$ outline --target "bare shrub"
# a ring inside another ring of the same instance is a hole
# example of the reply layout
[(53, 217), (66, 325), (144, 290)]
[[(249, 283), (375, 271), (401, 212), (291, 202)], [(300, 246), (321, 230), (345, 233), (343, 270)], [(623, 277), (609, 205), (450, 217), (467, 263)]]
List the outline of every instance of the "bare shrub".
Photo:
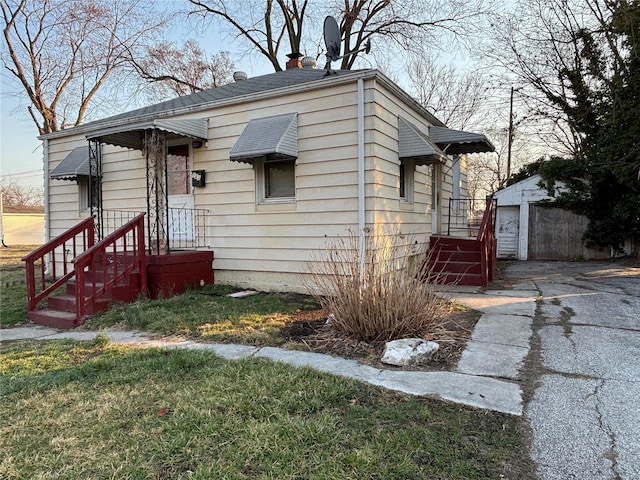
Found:
[(358, 236), (350, 230), (348, 237), (328, 241), (325, 250), (316, 254), (308, 266), (307, 290), (335, 317), (332, 321), (332, 328), (361, 341), (382, 341), (410, 337), (422, 337), (437, 329), (447, 308), (446, 302), (437, 294), (434, 284), (438, 283), (433, 273), (424, 270), (425, 254), (413, 239), (404, 235), (379, 235), (366, 230), (364, 242), (364, 258), (360, 253)]

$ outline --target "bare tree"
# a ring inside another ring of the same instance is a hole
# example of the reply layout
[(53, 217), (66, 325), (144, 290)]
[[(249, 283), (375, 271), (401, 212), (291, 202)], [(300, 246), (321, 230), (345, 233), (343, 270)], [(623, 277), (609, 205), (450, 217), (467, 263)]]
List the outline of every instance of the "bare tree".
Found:
[[(470, 198), (480, 199), (504, 187), (508, 179), (507, 171), (508, 130), (506, 125), (502, 128), (498, 125), (490, 126), (485, 123), (484, 127), (480, 126), (480, 130), (489, 137), (496, 148), (495, 152), (474, 154), (467, 157), (467, 170), (468, 194)], [(516, 134), (513, 139), (513, 150), (514, 154), (511, 160), (511, 172), (515, 172), (521, 167), (539, 158), (539, 154), (531, 143), (528, 135)]]
[(159, 99), (177, 95), (181, 96), (216, 87), (231, 82), (234, 65), (229, 56), (229, 52), (222, 52), (208, 56), (195, 40), (187, 40), (181, 47), (168, 42), (163, 42), (146, 48), (146, 55), (140, 60), (132, 59), (132, 63), (141, 77), (147, 81), (147, 93), (151, 99)]
[(487, 104), (491, 100), (491, 106), (495, 105), (494, 99), (489, 99), (489, 92), (488, 81), (481, 72), (471, 71), (461, 73), (451, 64), (438, 64), (435, 59), (428, 57), (421, 57), (413, 60), (408, 68), (409, 80), (414, 97), (426, 108), (434, 113), (437, 117), (451, 128), (464, 129), (470, 126), (475, 126), (484, 120), (489, 108)]
[[(283, 70), (279, 57), (284, 43), (289, 51), (283, 53), (299, 53), (305, 51), (305, 45), (322, 46), (322, 20), (328, 12), (338, 17), (343, 43), (342, 53), (360, 50), (372, 38), (385, 46), (380, 48), (395, 56), (394, 51), (400, 47), (403, 51), (421, 53), (427, 48), (445, 48), (441, 44), (442, 36), (447, 35), (462, 39), (478, 30), (480, 25), (479, 19), (492, 8), (493, 0), (408, 0), (401, 2), (393, 2), (389, 0), (355, 0), (312, 2), (305, 0), (188, 0), (193, 6), (190, 15), (219, 21), (231, 35), (236, 36), (245, 41), (249, 48), (268, 59), (275, 71)], [(355, 54), (342, 58), (340, 69), (352, 69), (359, 55)]]
[[(605, 27), (617, 3), (606, 0), (520, 0), (512, 12), (496, 16), (493, 41), (487, 53), (506, 70), (512, 82), (520, 86), (520, 97), (526, 102), (530, 122), (537, 122), (539, 136), (558, 153), (573, 155), (578, 153), (584, 133), (594, 121), (595, 110), (583, 96), (594, 90), (599, 90), (607, 85), (613, 72), (624, 67), (624, 46), (614, 38), (613, 32)], [(608, 53), (610, 64), (591, 64), (584, 47), (602, 49)], [(585, 32), (593, 32), (598, 35), (590, 35)], [(588, 75), (577, 75), (583, 71)], [(596, 41), (592, 46), (585, 44)]]
[[(99, 91), (105, 92), (105, 87), (115, 71), (128, 69), (130, 55), (140, 55), (146, 45), (159, 33), (167, 20), (154, 13), (147, 0), (1, 0), (4, 46), (2, 56), (3, 65), (29, 99), (28, 110), (41, 135), (69, 126), (78, 125), (89, 112), (89, 108), (97, 108), (96, 96)], [(106, 103), (112, 108), (124, 99), (119, 91), (120, 98), (113, 97)]]
[(15, 207), (27, 207), (44, 205), (43, 187), (27, 186), (22, 185), (11, 176), (3, 176), (0, 180), (0, 193), (2, 197), (3, 205)]

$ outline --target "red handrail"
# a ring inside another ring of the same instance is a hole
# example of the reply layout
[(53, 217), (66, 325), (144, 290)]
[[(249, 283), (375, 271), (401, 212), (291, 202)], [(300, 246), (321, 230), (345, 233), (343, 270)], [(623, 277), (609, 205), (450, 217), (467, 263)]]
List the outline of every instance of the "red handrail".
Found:
[(488, 196), (487, 202), (480, 229), (476, 238), (480, 242), (481, 248), (481, 264), (482, 286), (486, 286), (494, 278), (496, 266), (496, 242), (494, 230), (495, 220), (495, 202), (492, 196)]
[[(98, 299), (100, 295), (105, 295), (110, 288), (125, 279), (135, 271), (139, 272), (142, 294), (147, 295), (146, 255), (144, 237), (144, 214), (143, 212), (117, 230), (79, 255), (74, 260), (74, 271), (76, 282), (76, 320), (78, 325), (82, 324), (87, 311), (87, 307)], [(86, 276), (89, 271), (92, 275)], [(98, 269), (99, 264), (102, 268)]]
[[(35, 250), (21, 259), (25, 262), (26, 274), (27, 298), (27, 310), (32, 311), (36, 309), (38, 303), (69, 280), (74, 274), (73, 269), (68, 269), (69, 259), (75, 257), (83, 251), (93, 246), (95, 242), (95, 221), (93, 217), (89, 217), (70, 229)], [(37, 291), (35, 269), (37, 262), (39, 262), (40, 292)], [(58, 271), (58, 259), (62, 258), (62, 272)], [(49, 271), (47, 271), (47, 263), (46, 258), (50, 254)], [(58, 277), (59, 273), (63, 275)]]

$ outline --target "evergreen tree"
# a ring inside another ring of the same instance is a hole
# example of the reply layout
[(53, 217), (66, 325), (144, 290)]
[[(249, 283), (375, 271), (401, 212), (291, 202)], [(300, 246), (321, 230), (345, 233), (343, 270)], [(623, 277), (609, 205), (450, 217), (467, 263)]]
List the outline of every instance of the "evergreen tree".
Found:
[[(573, 101), (560, 105), (581, 139), (576, 155), (570, 159), (555, 158), (540, 165), (539, 171), (550, 193), (556, 193), (558, 205), (587, 216), (589, 223), (585, 236), (588, 245), (611, 246), (620, 251), (626, 238), (632, 238), (637, 247), (640, 238), (640, 0), (615, 0), (607, 3), (611, 13), (606, 22), (597, 29), (578, 31), (575, 40), (581, 56), (580, 61), (557, 72), (571, 91)], [(569, 190), (562, 192), (553, 192), (556, 181), (564, 183)]]

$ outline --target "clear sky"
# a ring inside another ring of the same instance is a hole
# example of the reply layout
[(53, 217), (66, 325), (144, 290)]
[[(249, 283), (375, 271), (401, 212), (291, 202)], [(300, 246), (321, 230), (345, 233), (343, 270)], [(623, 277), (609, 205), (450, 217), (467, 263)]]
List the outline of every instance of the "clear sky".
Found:
[(41, 142), (36, 138), (38, 134), (37, 129), (26, 110), (26, 102), (22, 102), (19, 98), (9, 95), (4, 75), (2, 81), (0, 103), (1, 110), (0, 127), (0, 172), (2, 176), (11, 175), (15, 180), (24, 185), (42, 185), (43, 180), (42, 167), (42, 153)]
[[(38, 131), (27, 110), (29, 104), (26, 94), (0, 65), (3, 70), (0, 74), (0, 176), (10, 176), (24, 186), (43, 186), (42, 142), (37, 139)], [(234, 49), (228, 38), (224, 38), (212, 27), (204, 31), (195, 31), (184, 22), (177, 24), (169, 34), (169, 38), (174, 41), (183, 41), (189, 38), (195, 38), (206, 51), (213, 54), (222, 50), (231, 51), (232, 55)], [(269, 73), (273, 70), (268, 63), (257, 57), (250, 58), (247, 56), (240, 58), (235, 55), (233, 59), (237, 70), (242, 70), (253, 76)], [(174, 10), (185, 3), (181, 0), (162, 0), (161, 5)]]

